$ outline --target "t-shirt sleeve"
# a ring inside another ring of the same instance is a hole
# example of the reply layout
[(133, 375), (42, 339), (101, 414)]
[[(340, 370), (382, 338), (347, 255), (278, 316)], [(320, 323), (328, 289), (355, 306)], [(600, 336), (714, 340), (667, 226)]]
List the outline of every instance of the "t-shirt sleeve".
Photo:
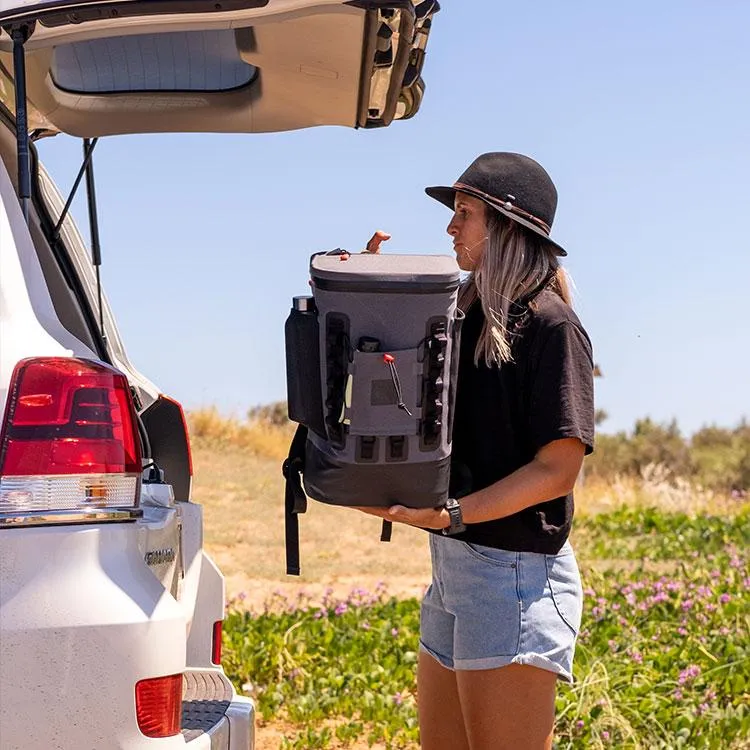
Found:
[(552, 441), (565, 438), (578, 438), (585, 444), (587, 456), (593, 451), (595, 425), (593, 375), (593, 357), (591, 343), (585, 332), (572, 321), (564, 321), (554, 326), (541, 344), (537, 361), (532, 366), (530, 375), (529, 426), (532, 445), (535, 452)]

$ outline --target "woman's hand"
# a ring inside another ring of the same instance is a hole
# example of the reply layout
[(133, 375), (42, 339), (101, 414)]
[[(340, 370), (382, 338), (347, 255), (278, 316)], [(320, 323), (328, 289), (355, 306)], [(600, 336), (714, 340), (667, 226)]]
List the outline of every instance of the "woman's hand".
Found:
[(366, 507), (358, 506), (356, 509), (368, 514), (380, 517), (389, 521), (402, 523), (425, 529), (442, 529), (450, 526), (450, 517), (446, 509), (422, 508), (410, 508), (399, 505), (395, 505), (388, 508), (380, 507)]
[(367, 243), (366, 248), (363, 252), (371, 254), (379, 254), (381, 243), (390, 239), (391, 235), (385, 232), (378, 230)]

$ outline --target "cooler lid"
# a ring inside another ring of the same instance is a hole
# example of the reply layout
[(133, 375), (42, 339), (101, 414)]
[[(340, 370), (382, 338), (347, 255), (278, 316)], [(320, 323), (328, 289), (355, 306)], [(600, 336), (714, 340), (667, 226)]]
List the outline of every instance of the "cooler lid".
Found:
[[(340, 283), (346, 287), (353, 288), (365, 285), (412, 285), (423, 287), (425, 291), (449, 291), (458, 287), (460, 280), (460, 271), (455, 258), (444, 255), (434, 255), (376, 254), (360, 253), (351, 255), (327, 254), (317, 254), (312, 257), (310, 267), (311, 276), (315, 285), (321, 288), (332, 288), (326, 282)], [(437, 285), (438, 289), (432, 289)]]

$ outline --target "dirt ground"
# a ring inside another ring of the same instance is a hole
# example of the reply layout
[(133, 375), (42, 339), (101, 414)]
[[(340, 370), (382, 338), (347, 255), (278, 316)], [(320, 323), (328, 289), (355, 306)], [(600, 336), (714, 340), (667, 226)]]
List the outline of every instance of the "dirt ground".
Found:
[(228, 598), (244, 594), (244, 605), (256, 610), (277, 591), (294, 598), (302, 591), (315, 599), (331, 586), (336, 594), (347, 595), (354, 587), (372, 591), (382, 581), (389, 592), (401, 596), (419, 596), (429, 581), (430, 571), (427, 533), (400, 525), (394, 528), (391, 543), (380, 542), (381, 520), (357, 511), (310, 502), (307, 513), (300, 516), (301, 577), (287, 576), (285, 572), (284, 519), (284, 487), (279, 464), (240, 453), (202, 450), (194, 453), (193, 499), (204, 507), (205, 547), (225, 575)]

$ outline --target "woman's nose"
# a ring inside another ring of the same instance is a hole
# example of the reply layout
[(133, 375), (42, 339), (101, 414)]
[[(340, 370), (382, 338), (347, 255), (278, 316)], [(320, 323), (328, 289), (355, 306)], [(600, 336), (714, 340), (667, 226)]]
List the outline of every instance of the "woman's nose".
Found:
[(447, 233), (452, 237), (456, 237), (458, 233), (458, 227), (456, 226), (455, 219), (452, 219), (446, 229)]

